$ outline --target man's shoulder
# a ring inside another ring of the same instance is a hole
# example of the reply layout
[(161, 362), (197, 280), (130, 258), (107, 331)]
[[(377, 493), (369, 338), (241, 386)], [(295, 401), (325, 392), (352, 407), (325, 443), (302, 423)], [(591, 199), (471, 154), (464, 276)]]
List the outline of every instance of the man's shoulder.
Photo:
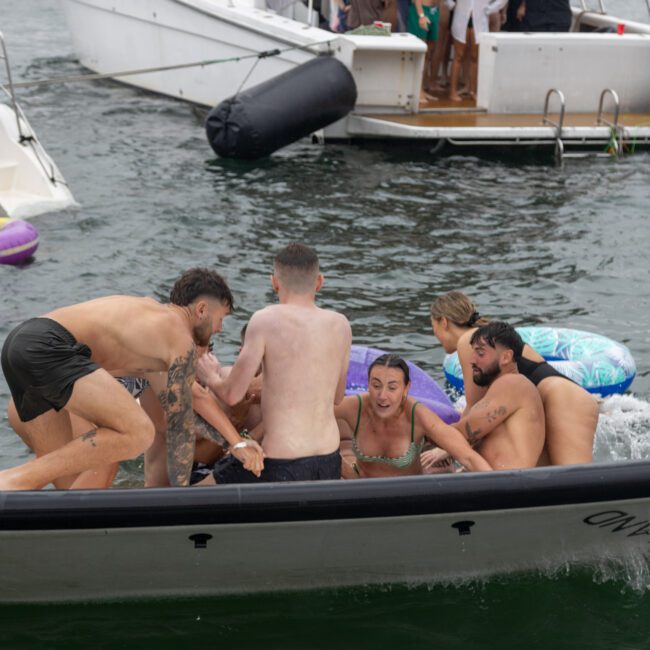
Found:
[(322, 313), (324, 317), (328, 318), (335, 322), (342, 324), (349, 324), (347, 317), (343, 314), (337, 311), (330, 309), (323, 308), (319, 308), (320, 312)]
[(488, 390), (493, 393), (496, 392), (517, 390), (522, 391), (535, 386), (525, 376), (518, 373), (505, 373), (496, 378), (491, 384)]

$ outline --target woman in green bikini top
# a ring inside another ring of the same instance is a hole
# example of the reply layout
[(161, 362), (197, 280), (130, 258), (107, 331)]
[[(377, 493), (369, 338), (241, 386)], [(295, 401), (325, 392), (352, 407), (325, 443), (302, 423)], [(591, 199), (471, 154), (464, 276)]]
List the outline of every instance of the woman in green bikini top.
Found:
[(443, 449), (470, 471), (491, 470), (490, 466), (478, 453), (474, 451), (460, 431), (446, 424), (434, 413), (407, 395), (410, 384), (409, 368), (405, 361), (396, 355), (386, 354), (379, 357), (370, 365), (368, 373), (368, 392), (347, 397), (334, 408), (341, 436), (341, 451), (343, 459), (343, 478), (370, 478), (421, 474), (420, 453), (426, 439)]

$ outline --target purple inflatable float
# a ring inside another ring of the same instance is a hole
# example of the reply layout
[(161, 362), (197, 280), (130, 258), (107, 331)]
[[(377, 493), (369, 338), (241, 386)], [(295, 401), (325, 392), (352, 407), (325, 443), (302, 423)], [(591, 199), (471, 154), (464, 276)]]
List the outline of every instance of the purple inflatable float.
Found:
[[(460, 416), (447, 395), (427, 373), (411, 362), (407, 361), (410, 371), (411, 386), (408, 394), (415, 398), (434, 412), (446, 423), (452, 423), (458, 421)], [(386, 352), (379, 349), (353, 345), (351, 352), (346, 384), (346, 394), (354, 394), (367, 391), (368, 385), (368, 368), (374, 359)]]
[(33, 255), (37, 248), (39, 243), (39, 235), (37, 230), (29, 223), (25, 221), (6, 218), (0, 218), (0, 264), (20, 264), (26, 261)]

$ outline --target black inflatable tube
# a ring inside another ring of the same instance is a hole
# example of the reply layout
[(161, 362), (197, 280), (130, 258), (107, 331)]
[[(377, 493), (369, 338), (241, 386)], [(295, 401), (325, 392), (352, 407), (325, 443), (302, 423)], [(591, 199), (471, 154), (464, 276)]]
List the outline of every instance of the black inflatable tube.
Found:
[(88, 490), (46, 490), (30, 492), (0, 492), (0, 530), (79, 530), (116, 528), (336, 520), (343, 519), (407, 516), (548, 507), (590, 503), (604, 503), (635, 499), (647, 499), (650, 495), (650, 461), (546, 467), (518, 470), (344, 481), (326, 481), (231, 485), (195, 488), (167, 488)]
[(337, 59), (323, 56), (311, 60), (289, 71), (223, 101), (209, 112), (206, 122), (207, 139), (218, 156), (243, 159), (259, 159), (344, 117), (354, 108), (357, 96), (356, 84), (349, 70)]

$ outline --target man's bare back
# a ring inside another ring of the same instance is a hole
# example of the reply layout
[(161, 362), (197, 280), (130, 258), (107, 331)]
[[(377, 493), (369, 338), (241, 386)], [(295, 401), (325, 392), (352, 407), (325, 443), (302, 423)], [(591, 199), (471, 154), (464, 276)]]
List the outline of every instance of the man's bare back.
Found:
[[(262, 400), (261, 404), (264, 429), (263, 447), (266, 459), (261, 481), (340, 478), (339, 436), (333, 408), (344, 396), (351, 341), (351, 327), (343, 315), (316, 307), (315, 297), (323, 282), (315, 251), (301, 244), (291, 244), (277, 254), (271, 281), (281, 304), (267, 307), (255, 313), (249, 321), (244, 344), (234, 366), (226, 379), (219, 378), (217, 361), (208, 356), (199, 359), (196, 376), (227, 403), (232, 405), (242, 399), (261, 364), (263, 368)], [(214, 480), (226, 483), (250, 482), (252, 478), (227, 458), (221, 466), (215, 466)]]
[(349, 324), (343, 315), (313, 306), (301, 306), (280, 304), (268, 307), (255, 314), (249, 325), (247, 336), (254, 340), (258, 337), (264, 348), (263, 364), (262, 413), (265, 431), (263, 447), (267, 456), (274, 458), (294, 458), (331, 453), (339, 448), (339, 434), (333, 412), (333, 404), (340, 400), (345, 388), (345, 376), (347, 369), (347, 351), (350, 347)]
[(166, 371), (177, 356), (186, 354), (193, 344), (192, 331), (179, 312), (168, 305), (164, 305), (150, 298), (116, 295), (96, 299), (54, 310), (43, 316), (58, 322), (72, 334), (77, 341), (82, 341), (91, 348), (93, 361), (108, 371), (121, 369), (125, 374)]

